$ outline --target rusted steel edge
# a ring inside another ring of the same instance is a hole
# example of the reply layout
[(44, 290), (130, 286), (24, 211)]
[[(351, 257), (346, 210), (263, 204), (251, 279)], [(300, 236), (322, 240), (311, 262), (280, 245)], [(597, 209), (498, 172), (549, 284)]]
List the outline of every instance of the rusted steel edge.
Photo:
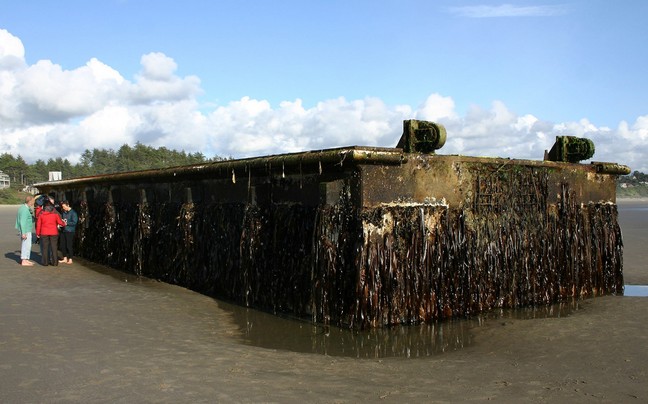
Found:
[(321, 173), (322, 167), (337, 167), (341, 168), (347, 165), (398, 165), (407, 162), (405, 153), (400, 149), (393, 148), (363, 147), (350, 147), (284, 154), (232, 160), (228, 160), (167, 168), (107, 174), (77, 178), (66, 180), (37, 183), (33, 185), (42, 190), (61, 187), (76, 187), (102, 183), (146, 182), (163, 180), (168, 181), (175, 181), (192, 177), (202, 177), (225, 178), (246, 173), (251, 170), (263, 170), (266, 174), (289, 172), (293, 173), (300, 172), (306, 173), (317, 170)]
[(628, 166), (616, 163), (610, 162), (596, 162), (592, 161), (591, 164), (596, 167), (597, 173), (605, 174), (618, 175), (625, 175), (630, 174), (631, 170)]

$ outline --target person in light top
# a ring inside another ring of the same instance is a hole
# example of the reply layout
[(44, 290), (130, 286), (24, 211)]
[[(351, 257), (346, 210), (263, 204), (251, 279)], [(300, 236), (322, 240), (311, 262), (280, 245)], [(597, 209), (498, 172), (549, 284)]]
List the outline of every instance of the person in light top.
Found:
[(34, 203), (34, 197), (30, 195), (25, 198), (25, 203), (19, 207), (16, 220), (16, 224), (15, 226), (18, 231), (21, 238), (21, 266), (33, 266), (33, 262), (30, 260), (32, 240), (32, 234), (34, 231), (34, 215), (33, 211)]

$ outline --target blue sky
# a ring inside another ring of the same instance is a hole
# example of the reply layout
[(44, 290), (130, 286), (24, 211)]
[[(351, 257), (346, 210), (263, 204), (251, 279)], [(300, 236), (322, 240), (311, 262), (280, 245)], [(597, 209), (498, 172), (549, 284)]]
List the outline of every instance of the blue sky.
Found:
[[(449, 137), (445, 152), (523, 158), (542, 158), (542, 149), (550, 148), (556, 135), (569, 134), (591, 137), (597, 145), (595, 160), (614, 160), (648, 172), (648, 56), (644, 43), (648, 35), (648, 1), (564, 1), (304, 1), (278, 0), (208, 1), (12, 1), (0, 0), (0, 62), (0, 81), (0, 93), (6, 106), (0, 109), (0, 146), (27, 159), (47, 159), (52, 152), (74, 160), (86, 148), (118, 146), (136, 142), (235, 157), (349, 145), (395, 146), (404, 118), (436, 119), (448, 127)], [(39, 147), (26, 137), (37, 133), (50, 138), (50, 148)], [(84, 139), (66, 150), (58, 138), (63, 134)], [(7, 62), (9, 54), (19, 58), (20, 64)]]

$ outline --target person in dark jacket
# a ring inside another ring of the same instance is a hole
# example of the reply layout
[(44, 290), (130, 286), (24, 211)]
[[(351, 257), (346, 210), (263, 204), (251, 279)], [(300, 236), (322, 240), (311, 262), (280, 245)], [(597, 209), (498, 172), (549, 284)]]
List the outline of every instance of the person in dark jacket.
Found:
[(60, 203), (61, 211), (62, 209), (61, 217), (66, 226), (61, 229), (61, 238), (60, 242), (61, 252), (63, 256), (63, 259), (58, 261), (61, 263), (72, 264), (74, 237), (78, 220), (78, 214), (70, 207), (69, 202), (65, 200)]
[(47, 266), (48, 262), (52, 265), (58, 266), (57, 250), (59, 231), (59, 226), (63, 227), (65, 225), (58, 212), (54, 209), (54, 205), (48, 199), (45, 203), (42, 211), (37, 218), (36, 227), (36, 233), (40, 240), (42, 248), (42, 265)]

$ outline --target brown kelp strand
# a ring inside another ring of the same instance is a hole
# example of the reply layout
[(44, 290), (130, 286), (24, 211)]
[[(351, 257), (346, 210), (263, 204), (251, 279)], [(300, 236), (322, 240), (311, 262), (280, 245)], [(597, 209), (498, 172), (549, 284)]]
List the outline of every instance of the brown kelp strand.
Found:
[(168, 202), (156, 205), (154, 210), (146, 204), (110, 204), (98, 205), (84, 213), (84, 219), (96, 223), (84, 230), (79, 239), (80, 254), (90, 260), (129, 272), (184, 286), (206, 294), (273, 312), (287, 312), (302, 316), (310, 316), (312, 291), (311, 283), (313, 258), (312, 254), (316, 208), (294, 204), (274, 205), (272, 209), (264, 209), (255, 205), (235, 204), (184, 204)]
[[(238, 203), (188, 203), (166, 202), (158, 204), (92, 203), (80, 206), (79, 253), (85, 258), (125, 271), (184, 286), (205, 294), (274, 313), (283, 313), (320, 323), (361, 329), (399, 324), (432, 323), (437, 320), (471, 315), (493, 309), (543, 305), (583, 297), (623, 292), (622, 245), (615, 204), (576, 204), (568, 186), (562, 186), (558, 204), (547, 204), (546, 187), (541, 178), (536, 181), (536, 191), (499, 203), (490, 197), (472, 205), (472, 209), (459, 209), (440, 204), (393, 204), (358, 210), (343, 202), (335, 205), (306, 206), (295, 203), (274, 204), (266, 206)], [(531, 204), (532, 208), (516, 208), (516, 202)], [(485, 185), (477, 190), (487, 194)], [(509, 192), (500, 185), (499, 192)]]
[(367, 275), (358, 271), (357, 259), (362, 253), (363, 247), (357, 243), (361, 238), (362, 231), (361, 224), (358, 220), (358, 215), (345, 204), (331, 206), (320, 206), (315, 213), (314, 235), (312, 241), (313, 261), (311, 262), (310, 283), (312, 287), (312, 295), (310, 299), (310, 313), (313, 321), (325, 324), (344, 325), (354, 327), (357, 322), (353, 308), (366, 300), (365, 291), (361, 290), (361, 280)]
[(621, 246), (614, 205), (574, 206), (567, 197), (556, 212), (524, 217), (508, 212), (486, 220), (469, 222), (464, 212), (436, 206), (404, 207), (381, 207), (363, 215), (367, 232), (361, 257), (360, 276), (358, 281), (359, 301), (352, 316), (365, 327), (398, 324), (416, 324), (444, 318), (469, 315), (495, 308), (514, 308), (554, 303), (571, 299), (622, 291)]

